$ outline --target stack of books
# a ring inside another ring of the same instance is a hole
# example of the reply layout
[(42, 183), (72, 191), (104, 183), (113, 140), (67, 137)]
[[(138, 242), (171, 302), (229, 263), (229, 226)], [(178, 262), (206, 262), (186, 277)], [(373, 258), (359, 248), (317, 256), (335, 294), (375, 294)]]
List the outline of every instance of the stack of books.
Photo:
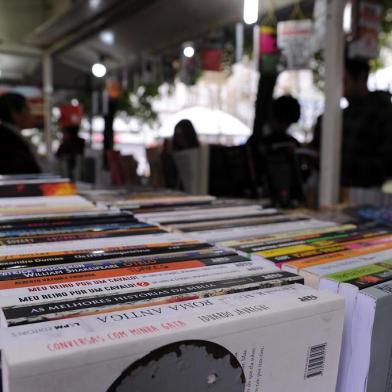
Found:
[(110, 201), (102, 201), (103, 191), (93, 202), (80, 196), (48, 196), (0, 198), (0, 341), (3, 387), (6, 392), (45, 391), (92, 391), (97, 392), (135, 390), (145, 391), (189, 389), (189, 379), (194, 383), (193, 390), (257, 391), (268, 390), (314, 391), (333, 392), (336, 385), (344, 315), (344, 302), (336, 293), (324, 292), (303, 285), (304, 279), (301, 275), (280, 269), (268, 260), (253, 259), (238, 250), (215, 245), (216, 239), (244, 238), (248, 232), (258, 236), (282, 231), (284, 227), (293, 230), (332, 230), (332, 223), (312, 220), (301, 214), (289, 215), (244, 201), (218, 200), (209, 196), (191, 196), (149, 192), (110, 196)]
[(69, 179), (47, 174), (34, 174), (27, 177), (18, 175), (14, 176), (4, 175), (0, 175), (0, 197), (12, 197), (43, 196), (68, 196), (77, 194), (75, 184), (71, 183)]
[(306, 285), (339, 294), (345, 299), (345, 317), (342, 349), (337, 387), (336, 392), (367, 391), (388, 391), (392, 384), (392, 339), (388, 337), (392, 326), (392, 232), (390, 226), (373, 226), (358, 227), (354, 225), (337, 226), (301, 231), (294, 231), (238, 241), (227, 241), (217, 244), (222, 248), (235, 250), (255, 261), (268, 262), (286, 271), (302, 276)]

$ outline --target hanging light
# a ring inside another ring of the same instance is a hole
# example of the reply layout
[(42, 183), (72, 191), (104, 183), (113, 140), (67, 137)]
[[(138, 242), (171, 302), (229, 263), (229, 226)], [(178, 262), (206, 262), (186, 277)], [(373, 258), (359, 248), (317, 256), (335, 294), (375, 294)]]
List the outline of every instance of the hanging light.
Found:
[(95, 9), (99, 7), (101, 3), (101, 0), (89, 0), (89, 4), (90, 8)]
[(100, 78), (104, 77), (106, 74), (107, 70), (105, 65), (99, 62), (94, 64), (91, 69), (92, 73), (95, 77)]
[(114, 43), (115, 38), (114, 37), (114, 33), (111, 31), (104, 31), (100, 33), (100, 38), (102, 42), (108, 45), (113, 45)]
[(194, 48), (191, 46), (186, 46), (185, 48), (184, 46), (183, 52), (184, 56), (188, 58), (192, 58), (194, 56), (195, 52)]
[(352, 4), (349, 0), (349, 2), (347, 2), (344, 9), (343, 24), (343, 28), (345, 33), (350, 33), (352, 29)]
[(244, 0), (244, 7), (243, 18), (245, 23), (248, 24), (253, 24), (257, 22), (259, 13), (259, 1), (257, 0)]

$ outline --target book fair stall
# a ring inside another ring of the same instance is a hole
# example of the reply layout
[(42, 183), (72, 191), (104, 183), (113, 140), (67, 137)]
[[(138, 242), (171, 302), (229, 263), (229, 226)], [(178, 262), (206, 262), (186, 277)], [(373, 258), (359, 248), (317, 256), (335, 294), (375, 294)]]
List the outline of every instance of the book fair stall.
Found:
[[(20, 29), (0, 27), (0, 294), (0, 392), (386, 392), (392, 390), (392, 229), (391, 184), (392, 172), (391, 93), (361, 89), (364, 75), (377, 83), (375, 70), (389, 49), (382, 42), (390, 42), (392, 3), (368, 0), (344, 1), (338, 0), (150, 1), (106, 0), (27, 2), (18, 1), (0, 4), (0, 21), (22, 19)], [(350, 95), (347, 82), (352, 75), (351, 87), (357, 95)], [(361, 131), (350, 133), (349, 121)]]

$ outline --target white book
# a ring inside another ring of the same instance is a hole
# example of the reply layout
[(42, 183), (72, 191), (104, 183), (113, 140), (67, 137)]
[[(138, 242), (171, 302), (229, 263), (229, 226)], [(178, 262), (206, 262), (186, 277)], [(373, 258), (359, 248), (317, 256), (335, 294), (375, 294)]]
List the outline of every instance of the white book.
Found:
[(348, 385), (352, 388), (368, 392), (377, 391), (389, 391), (392, 387), (392, 339), (391, 335), (392, 325), (392, 282), (387, 282), (360, 291), (357, 298), (357, 304), (353, 316), (353, 322), (352, 347), (352, 360), (348, 370)]
[[(245, 205), (247, 206), (233, 207), (221, 207), (213, 208), (209, 207), (204, 209), (202, 208), (198, 208), (186, 210), (173, 211), (159, 212), (155, 212), (136, 214), (135, 215), (140, 218), (149, 219), (158, 219), (160, 220), (168, 218), (171, 219), (174, 217), (188, 217), (189, 215), (196, 216), (209, 214), (212, 215), (231, 212), (253, 211), (258, 212), (263, 211), (263, 207), (258, 205)], [(273, 208), (268, 210), (274, 210)]]
[(345, 317), (341, 359), (340, 360), (337, 392), (362, 391), (366, 392), (379, 391), (389, 391), (392, 385), (392, 363), (391, 359), (392, 347), (392, 338), (390, 333), (392, 326), (391, 312), (392, 308), (392, 282), (388, 279), (392, 279), (392, 259), (382, 262), (329, 275), (323, 278), (320, 283), (320, 288), (340, 293), (345, 299)]
[[(98, 392), (131, 390), (129, 384), (141, 390), (157, 391), (164, 387), (174, 391), (190, 390), (208, 390), (208, 384), (219, 382), (224, 391), (272, 391), (331, 392), (335, 391), (343, 318), (343, 299), (329, 292), (318, 292), (300, 285), (293, 285), (218, 297), (139, 309), (120, 313), (116, 312), (78, 319), (46, 323), (38, 326), (24, 326), (2, 331), (0, 341), (4, 342), (2, 353), (3, 385), (4, 392), (24, 392), (28, 391), (53, 392)], [(192, 389), (189, 383), (192, 379)]]
[(83, 197), (76, 195), (71, 196), (48, 196), (26, 197), (10, 197), (0, 198), (0, 209), (8, 207), (20, 206), (31, 205), (31, 206), (38, 205), (44, 205), (46, 206), (64, 204), (76, 204), (91, 205), (92, 203)]
[(261, 217), (271, 215), (277, 213), (277, 210), (273, 209), (258, 209), (250, 208), (244, 207), (246, 208), (236, 208), (224, 209), (225, 211), (213, 209), (206, 209), (201, 212), (199, 209), (197, 213), (190, 212), (188, 211), (186, 215), (182, 214), (178, 215), (175, 213), (165, 216), (154, 216), (151, 213), (149, 216), (141, 215), (136, 215), (138, 219), (145, 220), (156, 223), (164, 224), (167, 222), (172, 222), (181, 221), (181, 222), (198, 220), (216, 218), (233, 218), (251, 216), (256, 215)]
[(150, 207), (155, 205), (160, 204), (168, 206), (177, 205), (182, 205), (186, 204), (189, 205), (194, 204), (201, 205), (204, 203), (208, 204), (217, 199), (213, 196), (207, 195), (181, 195), (179, 196), (175, 195), (161, 196), (163, 195), (155, 196), (152, 193), (151, 196), (147, 196), (143, 198), (137, 198), (138, 196), (133, 197), (135, 198), (130, 197), (124, 200), (120, 200), (113, 202), (107, 202), (110, 204), (120, 207), (125, 207), (125, 206), (137, 208), (138, 207)]
[(251, 237), (269, 234), (292, 230), (300, 230), (332, 226), (334, 223), (330, 222), (326, 222), (310, 219), (312, 220), (307, 220), (295, 222), (288, 222), (264, 225), (252, 226), (248, 226), (237, 228), (214, 230), (189, 232), (187, 235), (195, 239), (216, 243), (217, 242), (242, 239), (249, 237)]

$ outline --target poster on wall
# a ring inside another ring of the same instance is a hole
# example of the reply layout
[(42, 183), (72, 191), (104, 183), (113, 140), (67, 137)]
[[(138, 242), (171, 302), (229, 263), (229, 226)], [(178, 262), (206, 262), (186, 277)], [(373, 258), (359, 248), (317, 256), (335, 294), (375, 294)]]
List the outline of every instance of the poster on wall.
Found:
[(310, 68), (310, 62), (312, 55), (312, 43), (313, 25), (312, 21), (308, 19), (302, 20), (291, 20), (278, 23), (277, 30), (277, 42), (282, 54), (282, 63), (285, 69), (297, 70), (300, 69), (306, 69)]
[(354, 27), (353, 31), (354, 35), (353, 41), (349, 44), (349, 57), (354, 58), (373, 59), (379, 57), (380, 48), (379, 43), (379, 36), (381, 29), (381, 27), (383, 8), (379, 1), (365, 0), (360, 0), (353, 9), (353, 15)]

